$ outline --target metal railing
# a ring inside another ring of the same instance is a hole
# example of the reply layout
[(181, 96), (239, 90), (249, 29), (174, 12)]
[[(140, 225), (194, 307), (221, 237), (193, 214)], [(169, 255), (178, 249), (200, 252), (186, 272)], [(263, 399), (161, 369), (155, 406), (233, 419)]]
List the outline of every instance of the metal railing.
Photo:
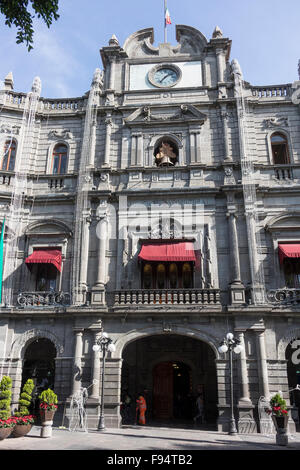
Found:
[(299, 305), (300, 303), (300, 289), (294, 288), (283, 288), (279, 289), (272, 289), (267, 292), (267, 298), (268, 302), (273, 304), (276, 305), (282, 305), (280, 306), (289, 305)]
[(65, 292), (46, 291), (44, 292), (23, 292), (18, 294), (17, 301), (18, 306), (23, 307), (46, 307), (69, 306), (71, 303), (71, 298), (70, 294)]
[(115, 292), (114, 301), (114, 306), (133, 305), (167, 305), (165, 304), (174, 305), (212, 305), (210, 304), (219, 305), (220, 303), (220, 289), (208, 289), (165, 289), (161, 290), (155, 289), (121, 290)]

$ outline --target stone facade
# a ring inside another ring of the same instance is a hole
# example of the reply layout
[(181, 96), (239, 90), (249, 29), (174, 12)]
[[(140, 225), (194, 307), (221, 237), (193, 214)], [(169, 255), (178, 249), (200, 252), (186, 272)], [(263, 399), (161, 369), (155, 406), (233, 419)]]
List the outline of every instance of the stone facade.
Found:
[[(13, 170), (2, 159), (0, 175), (0, 216), (6, 216), (4, 281), (0, 321), (0, 373), (13, 377), (15, 403), (18, 398), (27, 350), (37, 339), (48, 339), (56, 348), (54, 387), (63, 406), (81, 386), (90, 386), (88, 403), (89, 425), (97, 428), (101, 390), (101, 354), (92, 349), (103, 328), (114, 341), (117, 350), (107, 356), (104, 390), (106, 426), (119, 426), (121, 393), (126, 384), (133, 394), (139, 392), (131, 383), (122, 384), (122, 364), (126, 355), (128, 375), (139, 370), (138, 387), (152, 388), (152, 370), (158, 362), (182, 361), (191, 368), (191, 391), (195, 392), (198, 383), (212, 387), (213, 382), (205, 374), (215, 374), (215, 423), (219, 430), (227, 430), (229, 414), (229, 357), (219, 354), (218, 347), (230, 329), (244, 346), (243, 352), (234, 358), (235, 411), (240, 432), (259, 431), (258, 400), (280, 390), (289, 403), (289, 388), (296, 385), (288, 381), (286, 347), (300, 336), (299, 305), (297, 285), (287, 293), (285, 274), (278, 255), (278, 243), (300, 243), (300, 147), (299, 83), (265, 87), (253, 86), (244, 80), (238, 62), (230, 60), (231, 42), (217, 27), (209, 41), (193, 27), (177, 25), (177, 45), (153, 45), (153, 30), (149, 28), (132, 34), (121, 47), (115, 35), (101, 51), (104, 72), (96, 69), (89, 92), (80, 98), (60, 99), (41, 99), (37, 81), (29, 94), (14, 92), (12, 74), (7, 75), (1, 97), (0, 131), (1, 147), (16, 143), (16, 161)], [(144, 239), (163, 241), (192, 240), (198, 252), (198, 260), (193, 267), (193, 280), (188, 288), (145, 288), (142, 283), (142, 264), (137, 257)], [(43, 291), (37, 294), (38, 265), (30, 267), (25, 261), (35, 250), (60, 249), (63, 266), (54, 281), (56, 298)], [(155, 163), (155, 150), (165, 141), (172, 145), (176, 156), (175, 164), (160, 166)], [(274, 162), (274, 133), (283, 137), (288, 154), (287, 161)], [(185, 340), (181, 355), (166, 349), (174, 336)], [(146, 338), (158, 338), (159, 348), (151, 357)], [(214, 357), (207, 371), (203, 360), (206, 354)], [(134, 343), (141, 352), (128, 354)], [(166, 214), (172, 218), (165, 224)]]

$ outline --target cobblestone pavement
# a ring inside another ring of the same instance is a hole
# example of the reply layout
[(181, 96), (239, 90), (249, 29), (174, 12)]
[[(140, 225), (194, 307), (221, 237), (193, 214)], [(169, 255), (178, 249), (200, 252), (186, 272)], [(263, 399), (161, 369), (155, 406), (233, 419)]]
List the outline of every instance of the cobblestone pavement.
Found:
[(87, 433), (81, 432), (70, 432), (66, 429), (53, 428), (52, 438), (40, 438), (40, 427), (35, 425), (27, 436), (16, 438), (10, 437), (0, 442), (0, 450), (109, 450), (146, 450), (150, 451), (165, 450), (188, 451), (200, 450), (300, 450), (300, 432), (289, 437), (289, 443), (287, 447), (277, 446), (275, 442), (275, 436), (266, 436), (259, 434), (242, 434), (234, 436), (214, 431), (206, 431), (195, 429), (165, 428), (132, 426), (119, 429), (108, 429), (103, 432), (91, 431)]

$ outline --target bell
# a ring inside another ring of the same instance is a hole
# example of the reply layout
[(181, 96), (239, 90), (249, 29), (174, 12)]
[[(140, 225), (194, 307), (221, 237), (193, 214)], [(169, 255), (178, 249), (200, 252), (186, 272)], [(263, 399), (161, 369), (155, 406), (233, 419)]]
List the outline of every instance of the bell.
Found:
[(160, 160), (158, 164), (158, 166), (174, 166), (174, 164), (168, 156), (163, 156)]

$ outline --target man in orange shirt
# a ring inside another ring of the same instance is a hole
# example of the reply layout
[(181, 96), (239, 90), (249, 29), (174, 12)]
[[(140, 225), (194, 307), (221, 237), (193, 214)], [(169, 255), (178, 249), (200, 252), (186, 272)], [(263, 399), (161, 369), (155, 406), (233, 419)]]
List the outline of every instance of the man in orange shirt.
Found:
[(146, 401), (142, 393), (139, 393), (136, 402), (136, 417), (138, 412), (139, 414), (138, 424), (143, 425), (147, 424), (146, 423), (145, 414), (147, 408)]

